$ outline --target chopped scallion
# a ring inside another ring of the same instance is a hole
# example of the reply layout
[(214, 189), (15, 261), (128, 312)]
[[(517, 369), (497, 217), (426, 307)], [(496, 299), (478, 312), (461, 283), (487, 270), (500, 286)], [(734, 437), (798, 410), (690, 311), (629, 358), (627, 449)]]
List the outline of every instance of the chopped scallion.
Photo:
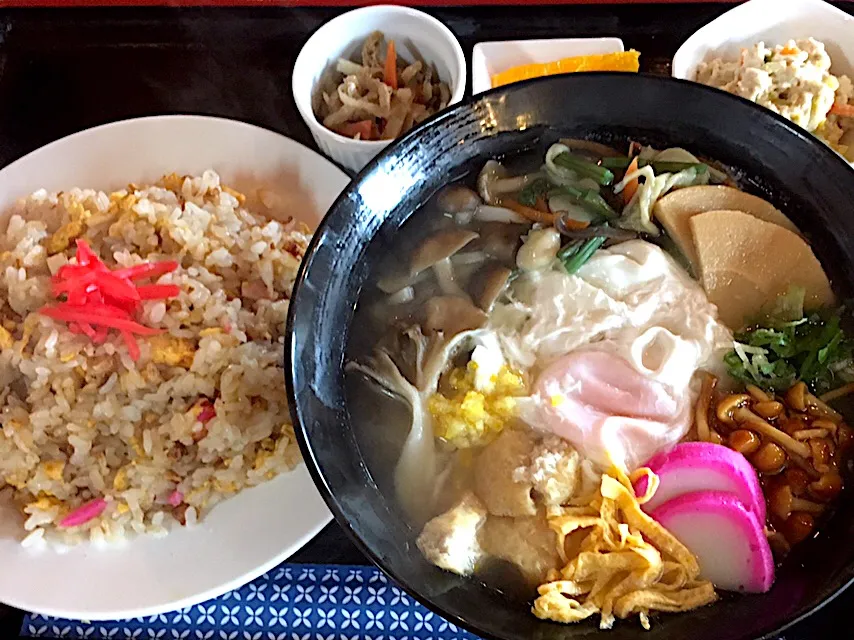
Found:
[(569, 153), (561, 153), (554, 158), (555, 164), (571, 170), (583, 177), (588, 177), (594, 180), (599, 184), (604, 186), (611, 185), (614, 179), (614, 173), (607, 168)]
[[(646, 166), (651, 164), (656, 174), (667, 173), (676, 173), (689, 168), (695, 168), (700, 172), (709, 170), (709, 167), (703, 163), (655, 161), (650, 162), (642, 159), (639, 162), (639, 168)], [(611, 158), (603, 158), (600, 166), (610, 169), (622, 170), (627, 169), (632, 160), (627, 157), (615, 157)]]
[(567, 273), (574, 274), (581, 268), (606, 241), (606, 237), (597, 237), (584, 240), (577, 240), (568, 244), (559, 251), (557, 255), (558, 259), (562, 262)]

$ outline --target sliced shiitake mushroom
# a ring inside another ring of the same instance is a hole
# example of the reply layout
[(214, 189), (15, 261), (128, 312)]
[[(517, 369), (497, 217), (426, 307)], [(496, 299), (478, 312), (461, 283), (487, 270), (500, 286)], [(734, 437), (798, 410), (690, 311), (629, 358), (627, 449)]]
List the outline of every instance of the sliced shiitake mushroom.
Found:
[(455, 184), (446, 187), (440, 191), (437, 197), (437, 204), (440, 210), (448, 214), (457, 214), (467, 212), (473, 212), (482, 202), (478, 194), (471, 189), (463, 185)]
[(410, 276), (414, 276), (441, 261), (451, 257), (470, 242), (479, 236), (476, 232), (464, 229), (452, 228), (431, 235), (418, 246), (413, 253), (410, 265)]
[(480, 328), (486, 323), (487, 319), (486, 313), (474, 305), (468, 299), (456, 296), (435, 296), (426, 302), (424, 306), (424, 317), (423, 328), (428, 333), (436, 333), (441, 332), (446, 336), (456, 335), (461, 332)]
[[(420, 243), (413, 252), (408, 271), (402, 274), (381, 278), (376, 285), (385, 293), (393, 294), (407, 286), (423, 271), (444, 261), (448, 261), (446, 268), (450, 267), (449, 258), (479, 236), (475, 231), (459, 228), (453, 228), (440, 231), (430, 236)], [(437, 275), (443, 275), (444, 271)]]
[(474, 301), (480, 309), (487, 313), (491, 311), (492, 307), (507, 285), (512, 273), (511, 269), (496, 263), (491, 263), (481, 268), (474, 277), (470, 287)]
[(497, 222), (484, 222), (479, 224), (480, 237), (471, 243), (471, 248), (480, 250), (485, 254), (507, 265), (515, 265), (515, 256), (522, 243), (522, 239), (529, 225)]
[(486, 204), (494, 205), (497, 201), (497, 194), (494, 193), (493, 188), (494, 183), (506, 177), (507, 173), (506, 169), (498, 162), (494, 160), (491, 160), (486, 162), (478, 177), (477, 185), (479, 194)]
[(500, 205), (500, 196), (511, 193), (518, 192), (539, 176), (536, 173), (510, 177), (506, 168), (495, 160), (489, 160), (485, 164), (478, 177), (477, 185), (479, 194), (487, 205)]

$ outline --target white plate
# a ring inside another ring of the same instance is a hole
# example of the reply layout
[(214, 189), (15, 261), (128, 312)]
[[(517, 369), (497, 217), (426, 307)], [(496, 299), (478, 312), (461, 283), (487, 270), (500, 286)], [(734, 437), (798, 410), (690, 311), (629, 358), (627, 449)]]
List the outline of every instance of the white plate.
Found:
[[(22, 517), (10, 505), (0, 506), (0, 602), (38, 613), (88, 620), (128, 618), (172, 610), (209, 599), (248, 582), (289, 557), (316, 534), (332, 518), (303, 464), (297, 469), (217, 505), (197, 527), (187, 529), (176, 526), (166, 538), (138, 537), (117, 548), (95, 548), (86, 544), (61, 553), (51, 549), (30, 550), (20, 547)], [(5, 210), (16, 198), (40, 187), (58, 191), (75, 186), (111, 189), (155, 180), (166, 172), (199, 173), (210, 167), (219, 172), (224, 181), (248, 193), (259, 184), (281, 195), (284, 209), (314, 227), (349, 180), (345, 174), (318, 154), (279, 134), (240, 122), (197, 116), (164, 116), (124, 121), (83, 131), (47, 145), (0, 170), (0, 211)]]
[(742, 47), (749, 47), (762, 40), (769, 46), (784, 44), (787, 40), (812, 37), (825, 43), (832, 60), (831, 71), (837, 75), (854, 75), (854, 17), (821, 0), (751, 0), (732, 9), (694, 33), (679, 49), (673, 58), (672, 75), (677, 78), (695, 80), (698, 63), (721, 57), (728, 60), (736, 60)]
[(569, 57), (624, 52), (624, 46), (620, 38), (556, 38), (554, 39), (524, 40), (478, 43), (473, 47), (472, 62), (472, 91), (474, 95), (484, 92), (492, 87), (491, 76), (516, 66), (537, 63), (546, 63)]

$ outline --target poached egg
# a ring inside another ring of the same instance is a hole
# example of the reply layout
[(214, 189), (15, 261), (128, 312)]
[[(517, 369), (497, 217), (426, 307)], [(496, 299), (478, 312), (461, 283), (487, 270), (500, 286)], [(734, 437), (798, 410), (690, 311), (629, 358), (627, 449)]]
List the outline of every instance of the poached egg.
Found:
[(708, 301), (701, 287), (662, 248), (637, 239), (597, 252), (575, 276), (557, 270), (529, 273), (514, 282), (509, 302), (493, 312), (491, 323), (506, 358), (533, 380), (531, 395), (518, 401), (520, 418), (534, 428), (554, 433), (568, 441), (604, 471), (614, 464), (633, 470), (659, 451), (670, 448), (686, 435), (692, 424), (692, 409), (697, 393), (695, 374), (700, 370), (719, 370), (722, 353), (733, 343), (730, 331), (718, 321), (716, 307)]

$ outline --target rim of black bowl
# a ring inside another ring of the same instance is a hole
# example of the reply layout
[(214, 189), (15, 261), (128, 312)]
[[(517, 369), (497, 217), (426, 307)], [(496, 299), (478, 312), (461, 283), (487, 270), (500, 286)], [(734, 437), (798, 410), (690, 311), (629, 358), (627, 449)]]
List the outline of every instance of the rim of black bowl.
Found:
[[(295, 394), (294, 377), (294, 326), (299, 307), (300, 292), (312, 263), (317, 246), (331, 224), (333, 213), (358, 190), (358, 185), (401, 146), (421, 136), (423, 131), (437, 126), (482, 101), (523, 90), (530, 86), (580, 82), (590, 82), (592, 78), (618, 79), (628, 83), (635, 82), (666, 85), (683, 85), (697, 94), (706, 93), (719, 100), (753, 110), (757, 118), (773, 121), (790, 136), (794, 136), (813, 146), (822, 147), (818, 152), (826, 157), (826, 162), (843, 165), (854, 181), (854, 169), (843, 157), (802, 128), (780, 115), (743, 98), (693, 81), (642, 73), (632, 74), (621, 72), (586, 72), (582, 74), (568, 74), (531, 79), (492, 89), (470, 97), (430, 117), (385, 148), (358, 173), (336, 199), (314, 232), (298, 270), (290, 300), (291, 304), (287, 316), (284, 367), (290, 413), (303, 459), (316, 486), (338, 524), (353, 544), (378, 568), (389, 577), (417, 602), (435, 614), (476, 635), (494, 640), (503, 640), (498, 636), (480, 629), (464, 618), (446, 611), (421, 594), (387, 564), (378, 555), (354, 530), (349, 520), (328, 484), (312, 445), (305, 433), (302, 412)], [(831, 602), (854, 583), (854, 566), (849, 566), (820, 601), (795, 611), (794, 616), (782, 622), (771, 624), (749, 640), (773, 640), (794, 625), (805, 620)], [(348, 326), (341, 329), (345, 333), (350, 333)], [(690, 615), (689, 611), (676, 615)]]

